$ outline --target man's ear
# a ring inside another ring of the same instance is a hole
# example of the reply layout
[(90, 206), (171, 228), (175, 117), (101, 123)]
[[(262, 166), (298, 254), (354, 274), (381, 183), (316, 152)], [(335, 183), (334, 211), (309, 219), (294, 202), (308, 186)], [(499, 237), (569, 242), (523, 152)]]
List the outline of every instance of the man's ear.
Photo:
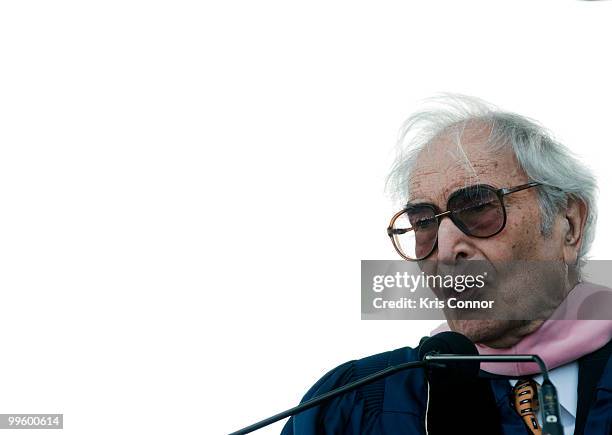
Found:
[(588, 208), (585, 202), (574, 197), (569, 197), (564, 217), (567, 224), (565, 227), (566, 231), (564, 235), (564, 257), (566, 264), (575, 264), (582, 244), (584, 229), (588, 215)]

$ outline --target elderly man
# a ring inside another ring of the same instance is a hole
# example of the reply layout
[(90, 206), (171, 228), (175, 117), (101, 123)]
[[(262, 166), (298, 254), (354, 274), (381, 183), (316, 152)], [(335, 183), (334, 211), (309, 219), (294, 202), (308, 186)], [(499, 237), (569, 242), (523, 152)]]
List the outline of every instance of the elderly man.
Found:
[[(434, 102), (436, 107), (416, 113), (404, 124), (399, 155), (389, 178), (389, 186), (408, 203), (394, 216), (388, 230), (396, 250), (406, 260), (427, 263), (431, 273), (475, 260), (496, 269), (505, 264), (509, 270), (524, 261), (545, 264), (545, 271), (525, 270), (510, 277), (500, 272), (495, 295), (505, 308), (506, 316), (474, 318), (451, 317), (437, 332), (447, 329), (462, 333), (477, 344), (480, 354), (534, 353), (542, 356), (559, 391), (562, 424), (566, 434), (612, 434), (612, 321), (561, 318), (591, 295), (608, 290), (581, 281), (581, 269), (594, 236), (596, 216), (595, 181), (589, 171), (539, 125), (523, 117), (498, 110), (472, 97), (448, 96)], [(511, 364), (505, 365), (481, 365), (481, 377), (468, 384), (429, 385), (421, 370), (405, 371), (360, 388), (291, 418), (284, 428), (282, 434), (440, 434), (461, 433), (503, 434), (542, 433), (536, 405), (538, 370), (531, 365)], [(325, 375), (306, 394), (304, 401), (395, 364), (418, 360), (419, 349), (403, 348), (343, 364)], [(529, 389), (532, 399), (525, 400), (524, 389)]]

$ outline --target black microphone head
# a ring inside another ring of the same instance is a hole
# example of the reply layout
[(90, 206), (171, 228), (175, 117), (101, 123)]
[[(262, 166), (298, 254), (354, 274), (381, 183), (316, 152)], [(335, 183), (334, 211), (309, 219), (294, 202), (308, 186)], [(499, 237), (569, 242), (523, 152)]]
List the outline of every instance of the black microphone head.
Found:
[[(463, 335), (459, 333), (451, 331), (446, 331), (435, 335), (424, 341), (419, 348), (419, 359), (423, 360), (426, 355), (431, 354), (479, 355), (477, 349), (473, 342)], [(480, 369), (480, 362), (476, 361), (454, 361), (452, 362), (444, 362), (447, 368), (430, 368), (428, 372), (428, 377), (430, 380), (434, 379), (446, 382), (460, 382), (473, 379), (477, 377)]]

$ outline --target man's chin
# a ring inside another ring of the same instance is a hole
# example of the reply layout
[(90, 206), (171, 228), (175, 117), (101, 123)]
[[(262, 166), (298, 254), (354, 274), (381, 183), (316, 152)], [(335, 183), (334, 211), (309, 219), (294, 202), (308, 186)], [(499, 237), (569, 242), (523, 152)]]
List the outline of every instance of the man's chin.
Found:
[(528, 322), (523, 321), (509, 320), (449, 320), (449, 327), (454, 331), (463, 334), (473, 342), (483, 344), (489, 345), (493, 347), (509, 347), (513, 344), (508, 339), (511, 332), (524, 326)]

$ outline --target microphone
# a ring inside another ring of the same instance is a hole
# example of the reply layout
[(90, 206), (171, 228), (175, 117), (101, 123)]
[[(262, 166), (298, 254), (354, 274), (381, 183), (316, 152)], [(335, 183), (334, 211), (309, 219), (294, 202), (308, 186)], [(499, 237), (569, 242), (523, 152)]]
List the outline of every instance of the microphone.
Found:
[(544, 363), (537, 355), (496, 355), (480, 356), (474, 344), (466, 337), (461, 334), (451, 331), (446, 331), (420, 341), (419, 361), (413, 361), (395, 365), (335, 389), (304, 402), (294, 407), (234, 432), (228, 435), (244, 435), (283, 419), (297, 414), (360, 387), (392, 375), (404, 370), (416, 368), (426, 368), (428, 379), (434, 385), (465, 383), (471, 380), (481, 380), (478, 376), (481, 361), (494, 362), (535, 362), (539, 364), (544, 378), (542, 390), (546, 384), (546, 395), (543, 391), (544, 435), (563, 435), (563, 430), (560, 423), (558, 402), (555, 388), (548, 378), (548, 372)]
[[(429, 338), (422, 340), (419, 349), (419, 359), (423, 360), (428, 356), (443, 354), (451, 355), (450, 354), (466, 356), (480, 356), (474, 343), (465, 336), (459, 333), (452, 331), (446, 331), (437, 334)], [(477, 378), (480, 368), (480, 362), (477, 358), (473, 360), (444, 360), (445, 368), (435, 367), (429, 367), (427, 372), (429, 381), (437, 381), (452, 382), (458, 380), (467, 381)]]

